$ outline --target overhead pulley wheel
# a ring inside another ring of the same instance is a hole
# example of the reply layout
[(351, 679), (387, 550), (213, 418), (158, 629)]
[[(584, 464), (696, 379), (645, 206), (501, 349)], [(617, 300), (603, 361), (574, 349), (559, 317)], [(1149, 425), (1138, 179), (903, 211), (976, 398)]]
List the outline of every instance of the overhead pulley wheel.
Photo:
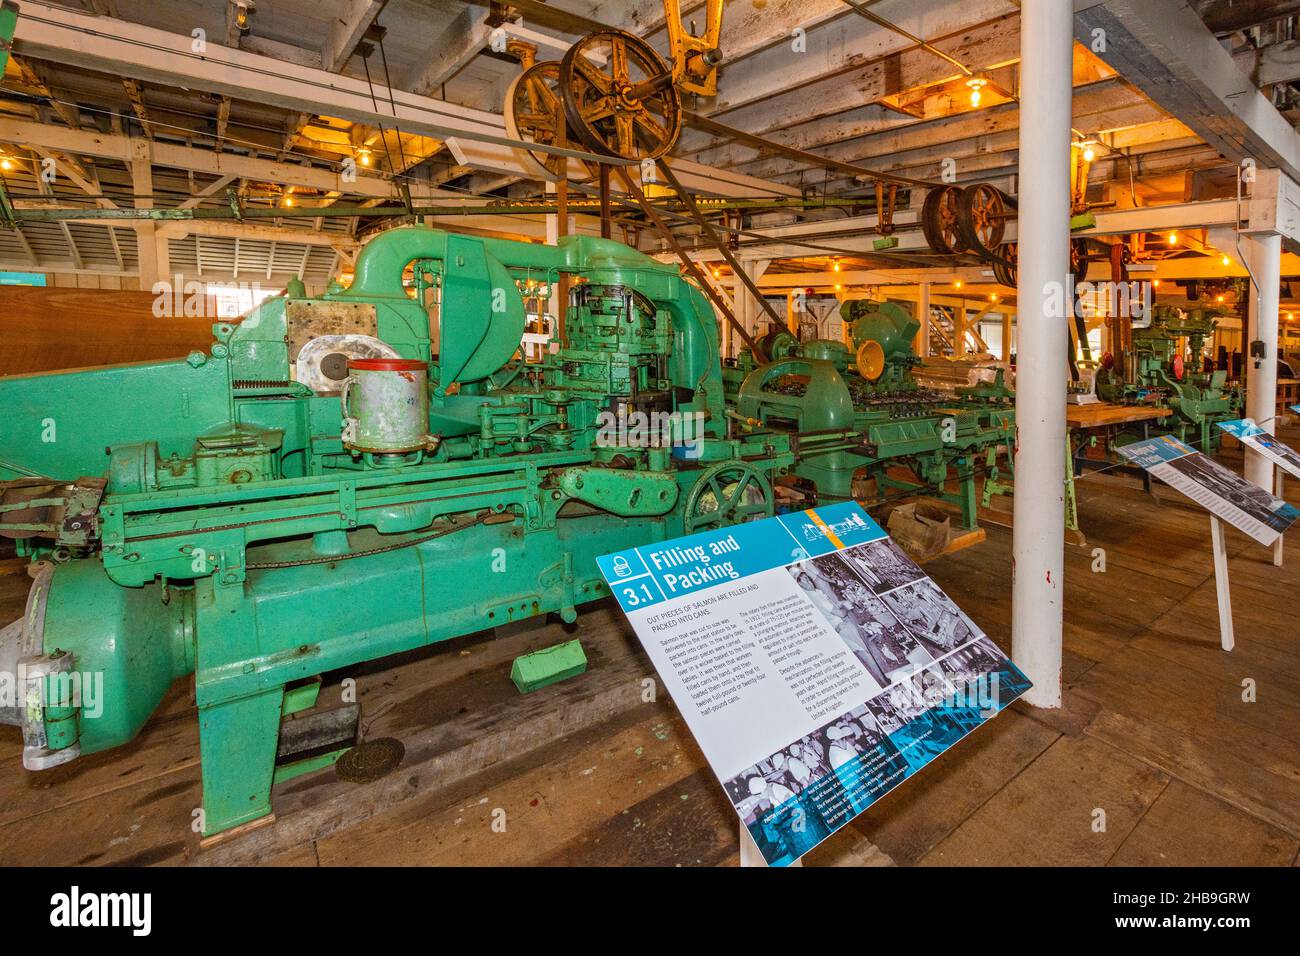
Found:
[(998, 257), (992, 260), (992, 270), (995, 280), (1001, 285), (1013, 288), (1017, 287), (1017, 273), (1016, 269), (1017, 255), (1017, 247), (1015, 243), (1005, 243), (1000, 247)]
[[(550, 146), (564, 144), (566, 140), (563, 98), (560, 82), (560, 61), (540, 61), (518, 75), (508, 87), (505, 98), (505, 121), (507, 133), (511, 138)], [(556, 182), (566, 177), (569, 160), (566, 156), (519, 148), (516, 153), (527, 171), (547, 181)]]
[(671, 68), (646, 41), (624, 31), (606, 30), (590, 33), (569, 48), (561, 62), (560, 80), (568, 129), (591, 151), (635, 161), (659, 158), (674, 146), (681, 131), (682, 113), (679, 93), (674, 84)]
[(961, 191), (960, 187), (953, 185), (935, 187), (927, 193), (922, 209), (922, 230), (927, 243), (934, 252), (945, 254), (954, 254), (962, 251), (963, 243), (957, 227), (957, 204)]
[(1006, 203), (1000, 190), (990, 184), (982, 183), (968, 186), (961, 190), (957, 203), (957, 226), (963, 248), (978, 255), (985, 260), (995, 259), (998, 255), (997, 250), (1002, 241), (1008, 216)]
[(1084, 281), (1087, 277), (1091, 255), (1088, 240), (1084, 238), (1073, 238), (1070, 244), (1070, 273), (1078, 281)]

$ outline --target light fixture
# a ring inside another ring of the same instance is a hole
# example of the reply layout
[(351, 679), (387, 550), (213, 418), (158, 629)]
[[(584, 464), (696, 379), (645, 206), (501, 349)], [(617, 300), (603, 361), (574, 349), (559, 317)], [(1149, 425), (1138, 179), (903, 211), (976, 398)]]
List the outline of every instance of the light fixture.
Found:
[(961, 280), (955, 280), (953, 284), (954, 284), (954, 288), (960, 289), (962, 286)]
[(1226, 267), (1230, 266), (1232, 261), (1230, 257), (1224, 255), (1221, 260), (1222, 265)]
[(6, 171), (11, 171), (14, 167), (13, 161), (7, 156), (2, 157), (4, 158), (0, 158), (0, 170)]
[(1222, 293), (1216, 296), (1216, 303), (1222, 303), (1225, 301), (1225, 297)]
[(250, 15), (256, 7), (254, 0), (231, 0), (231, 4), (234, 8), (234, 15), (235, 23), (240, 33), (245, 35), (250, 32)]
[(972, 108), (978, 107), (982, 99), (982, 89), (988, 85), (988, 80), (980, 76), (973, 76), (966, 80), (966, 84), (970, 91), (970, 104)]
[(1161, 280), (1157, 278), (1152, 281), (1153, 288), (1159, 288)]
[(281, 205), (286, 208), (294, 206), (294, 200), (291, 191), (285, 191), (282, 196)]
[(369, 167), (371, 163), (371, 150), (367, 147), (363, 146), (358, 149), (357, 154), (361, 164), (361, 165)]
[(1083, 139), (1073, 144), (1076, 149), (1080, 150), (1083, 161), (1090, 163), (1095, 159), (1095, 147), (1098, 142), (1094, 139)]
[(995, 303), (999, 301), (999, 297), (997, 293), (991, 293), (989, 297), (990, 301)]
[(841, 264), (838, 259), (833, 262), (833, 271), (837, 272), (841, 272)]
[(1168, 235), (1167, 240), (1167, 244), (1171, 246), (1176, 245), (1178, 241), (1178, 235), (1176, 231), (1171, 231)]
[(715, 279), (720, 277), (720, 270), (716, 268), (712, 270), (712, 274)]

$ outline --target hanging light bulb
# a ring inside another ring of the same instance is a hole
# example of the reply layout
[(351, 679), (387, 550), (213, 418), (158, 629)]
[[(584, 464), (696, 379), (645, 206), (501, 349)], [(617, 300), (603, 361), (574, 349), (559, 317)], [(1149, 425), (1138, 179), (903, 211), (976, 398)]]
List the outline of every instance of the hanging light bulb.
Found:
[(954, 288), (959, 289), (963, 286), (961, 280), (954, 280)]
[(970, 104), (973, 109), (980, 105), (982, 98), (982, 89), (988, 84), (988, 80), (982, 77), (976, 76), (970, 78), (965, 82), (970, 91)]
[(1224, 255), (1221, 260), (1222, 265), (1226, 267), (1230, 266), (1232, 261), (1230, 257)]
[(837, 272), (841, 272), (841, 264), (838, 259), (833, 262), (833, 271)]
[(7, 156), (2, 157), (4, 158), (0, 158), (0, 170), (6, 171), (11, 171), (14, 167), (13, 161)]
[(358, 155), (361, 165), (369, 167), (371, 163), (371, 150), (368, 148), (363, 146), (358, 149)]
[(1167, 240), (1167, 244), (1171, 246), (1176, 245), (1178, 241), (1178, 235), (1176, 231), (1171, 231), (1168, 235)]

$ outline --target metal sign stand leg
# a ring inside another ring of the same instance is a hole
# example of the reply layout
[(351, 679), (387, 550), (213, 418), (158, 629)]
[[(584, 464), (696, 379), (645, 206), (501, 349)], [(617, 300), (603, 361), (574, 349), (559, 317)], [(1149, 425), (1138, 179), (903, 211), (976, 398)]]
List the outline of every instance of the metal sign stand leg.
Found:
[(1221, 637), (1221, 646), (1224, 651), (1232, 651), (1235, 645), (1229, 588), (1228, 562), (1223, 528), (1218, 516), (1210, 515), (1216, 589)]
[[(1280, 535), (1274, 544), (1273, 564), (1277, 567), (1282, 567), (1283, 563), (1284, 545), (1284, 535)], [(1285, 470), (1279, 467), (1275, 469), (1276, 476), (1275, 480), (1276, 484), (1275, 495), (1278, 498), (1284, 500)]]

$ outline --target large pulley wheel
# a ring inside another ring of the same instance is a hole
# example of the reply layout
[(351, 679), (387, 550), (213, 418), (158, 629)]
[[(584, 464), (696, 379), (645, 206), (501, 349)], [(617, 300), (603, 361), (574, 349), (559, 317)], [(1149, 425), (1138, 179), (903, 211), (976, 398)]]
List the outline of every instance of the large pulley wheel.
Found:
[(957, 223), (957, 206), (961, 188), (954, 185), (935, 187), (927, 193), (922, 209), (922, 228), (923, 234), (930, 248), (938, 253), (953, 254), (961, 252), (962, 242)]
[[(560, 81), (560, 61), (540, 61), (518, 75), (509, 86), (505, 99), (505, 121), (507, 133), (511, 138), (549, 146), (564, 145), (566, 141), (564, 102)], [(530, 173), (547, 181), (556, 182), (566, 178), (569, 157), (537, 151), (520, 149), (516, 151), (522, 164)]]
[(1017, 246), (1013, 243), (1004, 243), (1000, 248), (999, 256), (992, 261), (992, 270), (994, 278), (999, 284), (1012, 288), (1017, 288), (1017, 273), (1016, 269), (1017, 255)]
[(969, 186), (962, 190), (957, 201), (957, 226), (963, 248), (975, 253), (985, 260), (995, 259), (1004, 235), (1007, 216), (1007, 208), (1002, 192), (990, 184), (981, 183)]
[(713, 465), (704, 472), (689, 492), (684, 509), (684, 529), (687, 534), (770, 517), (774, 514), (774, 497), (771, 484), (764, 475), (748, 464), (727, 462)]
[(560, 79), (568, 128), (590, 151), (635, 161), (659, 158), (674, 146), (681, 132), (682, 116), (680, 96), (674, 84), (670, 67), (652, 47), (636, 36), (616, 29), (591, 32), (569, 48), (561, 62)]

